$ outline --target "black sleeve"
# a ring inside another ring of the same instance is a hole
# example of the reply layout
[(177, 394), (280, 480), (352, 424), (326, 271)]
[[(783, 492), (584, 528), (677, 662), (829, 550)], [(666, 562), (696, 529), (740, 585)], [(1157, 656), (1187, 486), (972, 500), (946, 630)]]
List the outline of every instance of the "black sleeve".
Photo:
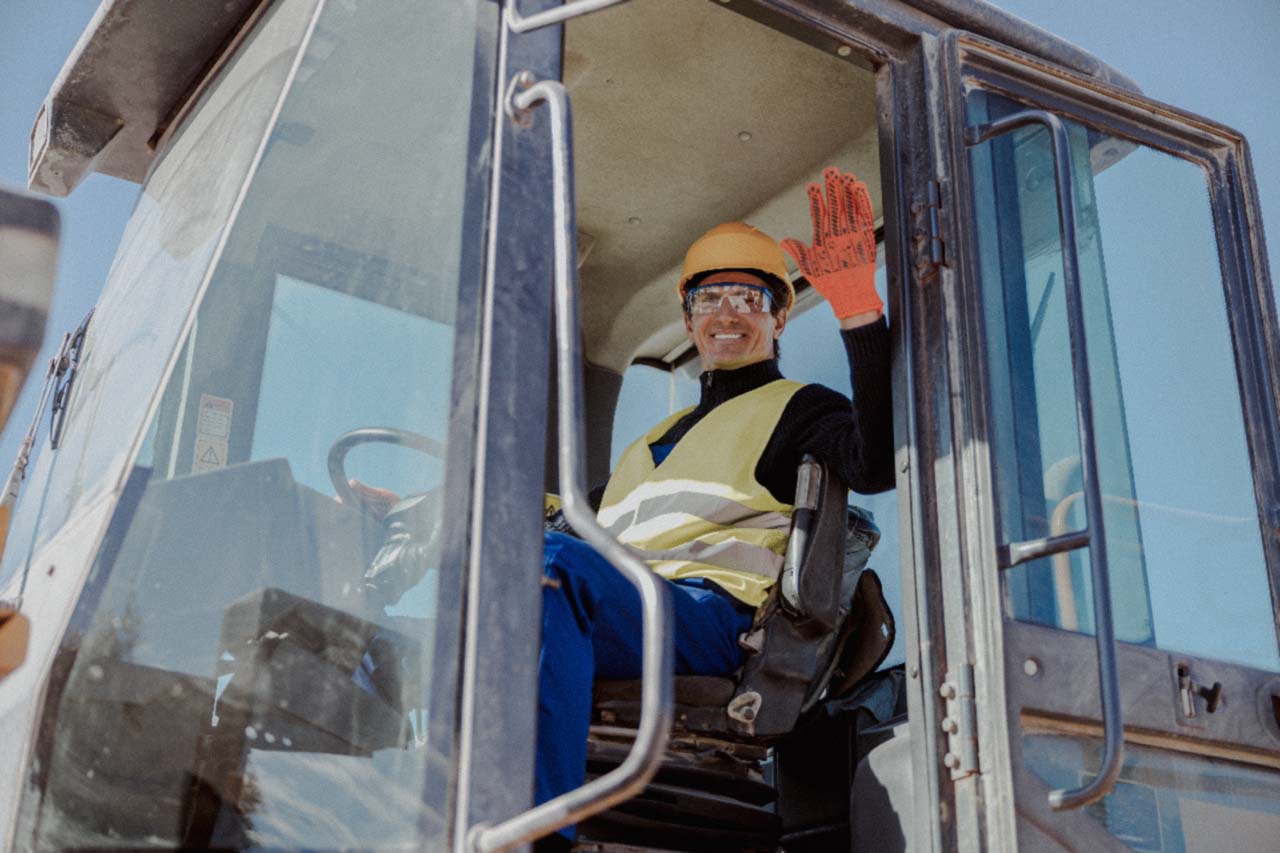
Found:
[(788, 403), (756, 469), (757, 480), (783, 503), (793, 503), (796, 474), (802, 455), (810, 452), (831, 469), (851, 490), (871, 495), (894, 487), (893, 452), (893, 426), (888, 328), (884, 320), (841, 333), (849, 361), (853, 400), (823, 385), (808, 385), (796, 393)]

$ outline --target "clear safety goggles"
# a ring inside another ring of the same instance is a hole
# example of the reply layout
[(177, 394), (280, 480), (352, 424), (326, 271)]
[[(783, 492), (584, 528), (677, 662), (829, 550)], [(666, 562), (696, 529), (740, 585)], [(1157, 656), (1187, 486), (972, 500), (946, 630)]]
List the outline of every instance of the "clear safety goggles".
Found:
[(693, 315), (717, 313), (723, 301), (728, 298), (731, 309), (736, 312), (746, 314), (763, 313), (769, 311), (771, 306), (771, 297), (767, 288), (753, 284), (726, 282), (696, 286), (686, 291), (686, 304), (688, 312)]

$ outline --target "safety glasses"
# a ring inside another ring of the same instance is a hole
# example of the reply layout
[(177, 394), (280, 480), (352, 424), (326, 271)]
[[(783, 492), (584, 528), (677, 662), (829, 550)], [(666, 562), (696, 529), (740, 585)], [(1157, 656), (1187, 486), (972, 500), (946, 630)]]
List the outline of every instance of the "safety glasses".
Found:
[(771, 306), (771, 297), (767, 288), (752, 284), (729, 282), (695, 286), (686, 291), (686, 307), (689, 313), (695, 315), (716, 313), (724, 300), (728, 298), (731, 309), (736, 312), (746, 314), (763, 313), (769, 311)]

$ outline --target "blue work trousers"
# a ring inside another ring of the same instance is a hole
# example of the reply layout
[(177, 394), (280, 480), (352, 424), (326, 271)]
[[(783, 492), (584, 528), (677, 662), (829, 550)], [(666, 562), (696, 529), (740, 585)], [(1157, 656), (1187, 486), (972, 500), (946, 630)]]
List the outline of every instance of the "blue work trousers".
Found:
[[(593, 680), (634, 680), (642, 675), (642, 621), (640, 597), (633, 585), (587, 543), (562, 533), (547, 533), (544, 542), (544, 573), (553, 583), (543, 588), (535, 796), (538, 804), (583, 784), (585, 776), (586, 744), (589, 729)], [(681, 675), (727, 675), (738, 668), (746, 656), (736, 640), (750, 626), (753, 615), (723, 592), (694, 581), (669, 582), (674, 616), (675, 671)], [(572, 839), (573, 826), (560, 831)]]

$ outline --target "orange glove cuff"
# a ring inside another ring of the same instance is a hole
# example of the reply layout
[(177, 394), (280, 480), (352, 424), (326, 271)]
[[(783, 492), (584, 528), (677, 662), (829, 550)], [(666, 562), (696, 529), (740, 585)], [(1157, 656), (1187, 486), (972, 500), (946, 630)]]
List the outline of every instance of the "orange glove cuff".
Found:
[(829, 303), (836, 317), (842, 319), (873, 311), (883, 311), (884, 304), (877, 293), (874, 286), (875, 267), (869, 265), (849, 268), (809, 278), (810, 282)]

